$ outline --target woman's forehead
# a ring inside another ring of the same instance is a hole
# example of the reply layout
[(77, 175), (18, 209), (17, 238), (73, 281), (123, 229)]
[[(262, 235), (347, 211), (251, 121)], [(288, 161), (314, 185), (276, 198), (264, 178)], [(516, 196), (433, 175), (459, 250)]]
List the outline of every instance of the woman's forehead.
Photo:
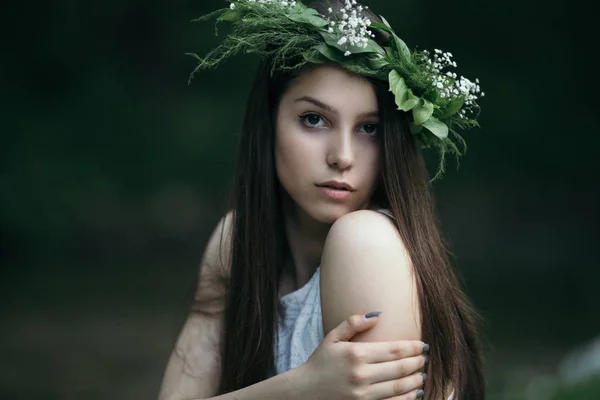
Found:
[(288, 102), (293, 102), (300, 98), (305, 97), (315, 98), (328, 105), (341, 107), (354, 106), (359, 107), (361, 112), (369, 112), (377, 110), (377, 100), (374, 87), (366, 78), (362, 76), (343, 69), (337, 66), (328, 64), (321, 65), (312, 65), (302, 70), (288, 88), (284, 96)]

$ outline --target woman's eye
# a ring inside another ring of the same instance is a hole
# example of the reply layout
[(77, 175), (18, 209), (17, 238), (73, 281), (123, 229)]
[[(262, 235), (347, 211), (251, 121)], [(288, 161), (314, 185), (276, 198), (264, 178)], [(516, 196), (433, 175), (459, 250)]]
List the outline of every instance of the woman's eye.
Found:
[(307, 126), (311, 128), (318, 128), (323, 126), (323, 119), (320, 115), (316, 114), (307, 114), (300, 117), (303, 123)]
[(376, 136), (377, 134), (377, 125), (375, 124), (366, 124), (362, 126), (362, 128), (365, 134), (371, 136)]

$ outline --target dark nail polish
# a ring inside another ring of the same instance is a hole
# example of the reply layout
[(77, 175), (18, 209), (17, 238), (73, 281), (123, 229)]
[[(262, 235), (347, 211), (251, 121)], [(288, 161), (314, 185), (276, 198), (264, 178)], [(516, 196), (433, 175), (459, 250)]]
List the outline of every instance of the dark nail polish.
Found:
[(375, 317), (381, 314), (381, 312), (370, 312), (366, 314), (365, 313), (365, 318), (370, 318)]
[(416, 398), (422, 398), (424, 395), (424, 391), (421, 389), (419, 389), (416, 393)]
[(428, 344), (424, 343), (423, 342), (422, 351), (424, 354), (428, 352), (430, 348), (430, 346)]
[(429, 357), (428, 355), (424, 355), (424, 366), (426, 366), (427, 365), (429, 361)]
[(421, 373), (423, 381), (424, 384), (427, 381), (428, 377), (426, 373)]

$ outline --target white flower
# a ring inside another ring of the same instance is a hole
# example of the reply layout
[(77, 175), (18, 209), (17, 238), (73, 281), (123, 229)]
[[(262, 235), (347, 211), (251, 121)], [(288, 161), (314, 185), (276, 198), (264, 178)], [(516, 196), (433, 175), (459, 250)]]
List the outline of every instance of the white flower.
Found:
[(432, 53), (424, 50), (422, 54), (426, 56), (425, 60), (425, 69), (431, 74), (430, 81), (431, 85), (438, 90), (441, 98), (447, 98), (451, 100), (460, 97), (464, 97), (464, 105), (459, 111), (458, 115), (462, 118), (466, 118), (466, 113), (474, 110), (477, 106), (475, 102), (479, 97), (485, 96), (480, 87), (478, 78), (473, 82), (462, 76), (458, 78), (457, 74), (451, 71), (441, 72), (445, 69), (451, 67), (456, 67), (456, 62), (452, 61), (453, 54), (449, 52), (444, 52), (438, 49), (434, 49), (432, 57), (428, 56)]
[(352, 54), (350, 51), (346, 51), (344, 54), (344, 56), (348, 56)]
[(235, 9), (235, 4), (233, 3), (230, 4), (230, 8), (231, 10)]
[(334, 31), (332, 27), (329, 27), (328, 30), (329, 33), (333, 33)]
[(327, 20), (332, 27), (337, 22), (337, 30), (340, 36), (338, 42), (340, 46), (347, 44), (352, 46), (367, 47), (369, 38), (375, 36), (371, 31), (367, 29), (370, 25), (371, 21), (363, 16), (362, 11), (368, 8), (357, 4), (357, 0), (345, 0), (343, 5), (338, 14), (329, 16)]

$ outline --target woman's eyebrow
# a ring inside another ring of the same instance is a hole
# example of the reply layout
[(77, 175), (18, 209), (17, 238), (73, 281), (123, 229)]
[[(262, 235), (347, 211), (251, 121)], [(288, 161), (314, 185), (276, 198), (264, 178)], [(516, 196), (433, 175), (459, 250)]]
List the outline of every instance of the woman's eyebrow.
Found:
[[(309, 96), (303, 96), (293, 101), (296, 102), (304, 101), (309, 102), (335, 115), (339, 115), (339, 111), (336, 109), (326, 104), (319, 100)], [(377, 117), (380, 115), (375, 111), (371, 111), (373, 112), (368, 112), (360, 114), (359, 117)]]

